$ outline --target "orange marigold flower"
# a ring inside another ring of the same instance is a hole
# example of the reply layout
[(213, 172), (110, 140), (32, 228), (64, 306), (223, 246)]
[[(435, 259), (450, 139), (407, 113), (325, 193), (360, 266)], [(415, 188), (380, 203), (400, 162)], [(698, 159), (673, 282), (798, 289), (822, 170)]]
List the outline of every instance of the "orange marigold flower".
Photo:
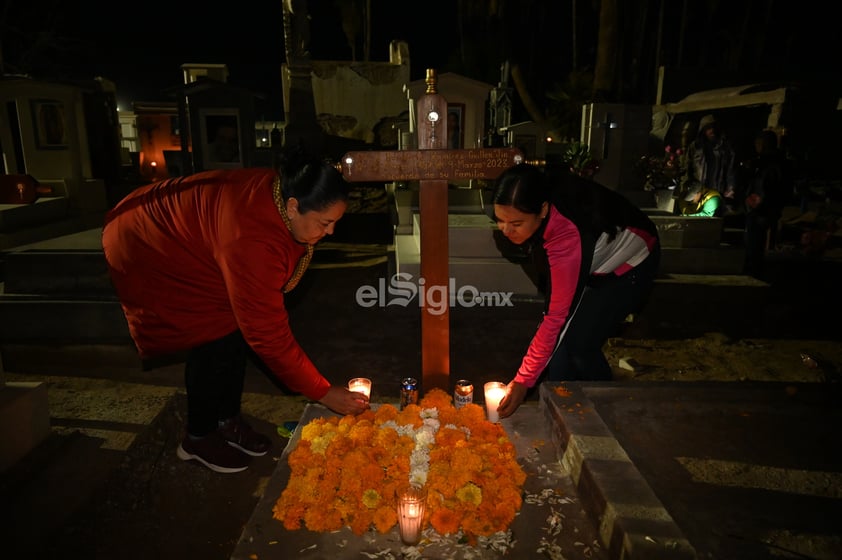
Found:
[(398, 425), (408, 425), (416, 427), (419, 427), (424, 423), (420, 416), (421, 408), (415, 404), (408, 404), (403, 410), (399, 412), (395, 420)]
[(389, 421), (395, 420), (398, 414), (398, 409), (393, 406), (389, 404), (384, 404), (379, 407), (375, 414), (374, 422), (378, 425)]
[(439, 388), (433, 388), (424, 395), (419, 402), (419, 406), (422, 408), (435, 408), (441, 410), (452, 406), (452, 399), (450, 394)]
[(451, 406), (446, 407), (438, 409), (438, 418), (442, 426), (450, 424), (458, 424), (458, 410)]
[(352, 417), (356, 419), (357, 421), (364, 420), (368, 422), (373, 422), (375, 418), (375, 412), (372, 408), (367, 408), (364, 412)]
[(395, 504), (380, 506), (374, 513), (373, 522), (376, 530), (382, 534), (390, 531), (391, 529), (398, 521)]
[(297, 453), (291, 453), (288, 457), (288, 464), (291, 470), (295, 470), (299, 468), (305, 468), (314, 462), (313, 455), (310, 450), (310, 442), (300, 441), (296, 449)]
[(436, 434), (436, 449), (446, 449), (457, 445), (457, 444), (465, 442), (467, 439), (466, 433), (461, 430), (442, 426)]
[(361, 415), (359, 416), (349, 415), (340, 418), (336, 421), (337, 427), (340, 431), (345, 432), (358, 422)]
[(474, 403), (470, 403), (458, 409), (457, 412), (458, 421), (473, 431), (474, 428), (479, 425), (485, 424), (494, 425), (486, 421), (484, 408)]
[(522, 497), (520, 489), (509, 485), (505, 485), (497, 489), (497, 497), (493, 502), (500, 506), (504, 506), (514, 512), (519, 511), (522, 503)]
[(374, 517), (373, 513), (369, 510), (361, 509), (350, 518), (348, 523), (352, 531), (357, 535), (361, 535), (367, 531), (372, 524)]
[(370, 464), (370, 458), (362, 447), (355, 447), (347, 452), (341, 462), (343, 470), (349, 471), (352, 475), (357, 476), (358, 472)]
[(353, 442), (348, 437), (336, 437), (331, 440), (325, 453), (325, 457), (318, 460), (330, 460), (338, 458), (341, 462), (341, 459), (344, 455), (355, 447)]
[(410, 464), (409, 451), (405, 454), (392, 456), (385, 468), (385, 477), (388, 479), (400, 480), (404, 478), (408, 478), (410, 470)]
[(384, 449), (389, 449), (396, 445), (398, 440), (401, 436), (394, 430), (388, 429), (379, 429), (374, 436), (373, 441), (374, 445)]
[(296, 530), (300, 528), (304, 518), (305, 510), (305, 505), (301, 502), (297, 502), (292, 499), (287, 501), (278, 501), (273, 508), (273, 518), (277, 519), (282, 521), (286, 529), (291, 530)]
[(304, 516), (304, 520), (307, 527), (311, 530), (325, 532), (338, 530), (344, 525), (340, 515), (336, 509), (331, 507), (311, 507), (306, 510)]
[(492, 442), (497, 441), (501, 434), (505, 435), (505, 431), (500, 423), (483, 422), (472, 429), (472, 436), (480, 438), (484, 441)]
[[(334, 507), (343, 520), (348, 519), (354, 515), (359, 508), (359, 505), (355, 495), (340, 494), (345, 498), (335, 501), (332, 507)], [(323, 505), (313, 504), (313, 507), (324, 507)]]
[(384, 469), (376, 462), (370, 460), (368, 464), (364, 465), (356, 474), (360, 479), (364, 481), (370, 486), (381, 483), (385, 474)]
[(484, 461), (482, 456), (469, 448), (455, 448), (452, 453), (452, 462), (454, 469), (466, 472), (478, 472), (482, 470)]
[(440, 535), (449, 535), (458, 532), (460, 525), (462, 521), (462, 517), (452, 510), (445, 507), (435, 509), (430, 518), (430, 524)]
[[(500, 424), (487, 422), (483, 407), (471, 404), (457, 410), (452, 405), (450, 395), (441, 390), (433, 390), (417, 405), (409, 405), (401, 411), (390, 405), (381, 405), (358, 416), (318, 418), (304, 426), (296, 448), (287, 456), (291, 477), (273, 509), (273, 516), (291, 530), (303, 527), (315, 531), (331, 531), (346, 526), (359, 536), (372, 527), (385, 534), (397, 523), (396, 494), (411, 479), (410, 458), (418, 445), (429, 445), (426, 469), (427, 517), (435, 530), (442, 534), (453, 534), (462, 529), (469, 539), (507, 529), (522, 505), (521, 488), (526, 476), (518, 462), (515, 448)], [(418, 440), (406, 431), (406, 426), (418, 430), (424, 423), (424, 409), (437, 409), (438, 422), (434, 424), (435, 437)], [(395, 431), (392, 421), (403, 428)], [(411, 473), (414, 477), (418, 467), (414, 466)]]
[(462, 520), (462, 528), (469, 540), (478, 535), (483, 536), (487, 536), (499, 531), (500, 530), (493, 521), (479, 514), (465, 515)]
[(470, 474), (460, 473), (459, 476), (450, 476), (446, 474), (441, 474), (441, 469), (435, 473), (428, 474), (426, 485), (430, 491), (437, 491), (443, 496), (450, 498), (455, 497), (455, 492), (472, 478)]

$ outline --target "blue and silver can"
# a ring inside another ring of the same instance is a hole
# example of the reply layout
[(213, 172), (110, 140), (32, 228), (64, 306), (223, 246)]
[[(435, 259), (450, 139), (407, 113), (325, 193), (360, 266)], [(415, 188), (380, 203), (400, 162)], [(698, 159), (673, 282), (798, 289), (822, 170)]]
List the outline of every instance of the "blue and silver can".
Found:
[(402, 379), (401, 383), (400, 404), (400, 409), (402, 410), (409, 404), (418, 404), (418, 381), (414, 378), (409, 377)]

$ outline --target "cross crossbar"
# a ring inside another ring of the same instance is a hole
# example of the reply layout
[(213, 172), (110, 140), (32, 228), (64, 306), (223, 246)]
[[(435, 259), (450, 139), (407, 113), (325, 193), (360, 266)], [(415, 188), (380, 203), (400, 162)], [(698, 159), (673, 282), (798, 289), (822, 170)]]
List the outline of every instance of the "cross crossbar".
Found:
[(346, 153), (336, 166), (349, 182), (424, 180), (449, 180), (495, 179), (506, 169), (523, 161), (523, 154), (517, 148), (487, 148), (483, 149), (448, 150), (444, 149), (385, 151), (359, 151)]

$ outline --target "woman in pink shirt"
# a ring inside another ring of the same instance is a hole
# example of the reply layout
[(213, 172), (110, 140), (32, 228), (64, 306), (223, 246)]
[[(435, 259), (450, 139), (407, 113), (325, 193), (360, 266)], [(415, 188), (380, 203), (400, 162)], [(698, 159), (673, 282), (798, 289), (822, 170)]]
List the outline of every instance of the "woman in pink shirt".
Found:
[(106, 214), (102, 241), (111, 279), (121, 303), (132, 337), (142, 358), (186, 352), (185, 381), (188, 403), (186, 434), (177, 451), (182, 460), (196, 460), (215, 471), (229, 473), (246, 469), (252, 456), (266, 455), (272, 440), (252, 429), (239, 413), (248, 353), (251, 349), (284, 386), (341, 414), (357, 414), (368, 408), (367, 398), (342, 386), (333, 386), (323, 377), (292, 335), (285, 306), (285, 294), (295, 287), (308, 265), (315, 243), (333, 232), (336, 222), (344, 215), (349, 187), (335, 167), (298, 153), (287, 153), (279, 173), (273, 169), (241, 169), (209, 171), (163, 181), (136, 189)]
[(603, 345), (628, 314), (638, 311), (648, 296), (657, 272), (660, 256), (660, 248), (656, 226), (643, 212), (620, 194), (597, 183), (565, 172), (553, 176), (532, 165), (522, 163), (507, 170), (498, 178), (493, 198), (495, 220), (500, 230), (509, 241), (528, 250), (541, 280), (540, 285), (546, 297), (544, 316), (498, 410), (501, 417), (510, 416), (522, 403), (528, 391), (544, 376), (550, 381), (575, 380), (608, 380), (612, 378), (611, 369), (602, 351)]

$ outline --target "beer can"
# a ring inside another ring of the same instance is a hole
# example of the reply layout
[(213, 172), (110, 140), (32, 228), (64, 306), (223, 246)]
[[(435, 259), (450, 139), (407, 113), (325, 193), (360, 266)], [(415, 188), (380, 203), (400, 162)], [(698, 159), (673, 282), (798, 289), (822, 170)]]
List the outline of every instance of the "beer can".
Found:
[(409, 404), (418, 404), (418, 381), (414, 378), (408, 377), (401, 380), (400, 399), (400, 409), (402, 410)]
[(473, 385), (469, 380), (461, 379), (456, 382), (454, 394), (454, 407), (458, 409), (467, 404), (473, 403)]

